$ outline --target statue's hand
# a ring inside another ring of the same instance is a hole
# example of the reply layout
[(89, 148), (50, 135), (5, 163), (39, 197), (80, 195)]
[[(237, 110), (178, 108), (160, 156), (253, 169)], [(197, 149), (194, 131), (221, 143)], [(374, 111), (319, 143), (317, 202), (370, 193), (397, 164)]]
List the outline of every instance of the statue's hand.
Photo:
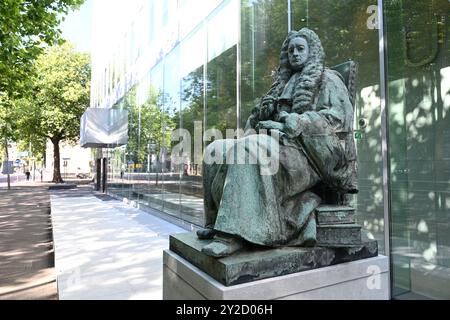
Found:
[(299, 135), (303, 129), (303, 128), (299, 127), (299, 119), (300, 115), (296, 113), (288, 113), (284, 111), (283, 111), (278, 114), (277, 119), (278, 121), (282, 123), (284, 127), (284, 131), (283, 132), (287, 134), (290, 137), (295, 137)]
[(285, 111), (281, 111), (281, 112), (277, 114), (277, 116), (276, 120), (280, 122), (285, 123), (287, 119), (288, 119), (291, 114)]
[(267, 121), (260, 121), (257, 126), (257, 129), (260, 130), (264, 129), (267, 130), (277, 130), (281, 132), (283, 132), (285, 127), (284, 124), (279, 122), (269, 120)]
[(261, 121), (267, 120), (271, 118), (274, 113), (275, 109), (275, 101), (276, 99), (272, 96), (268, 95), (270, 96), (265, 96), (261, 102), (259, 109), (259, 113), (258, 118)]

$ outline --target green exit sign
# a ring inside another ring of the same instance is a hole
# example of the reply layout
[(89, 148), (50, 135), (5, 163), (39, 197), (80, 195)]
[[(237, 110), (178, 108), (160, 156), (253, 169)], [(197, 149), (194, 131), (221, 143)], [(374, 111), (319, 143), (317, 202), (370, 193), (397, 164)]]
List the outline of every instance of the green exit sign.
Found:
[(355, 138), (356, 140), (360, 140), (364, 139), (364, 135), (363, 132), (357, 131), (355, 131)]

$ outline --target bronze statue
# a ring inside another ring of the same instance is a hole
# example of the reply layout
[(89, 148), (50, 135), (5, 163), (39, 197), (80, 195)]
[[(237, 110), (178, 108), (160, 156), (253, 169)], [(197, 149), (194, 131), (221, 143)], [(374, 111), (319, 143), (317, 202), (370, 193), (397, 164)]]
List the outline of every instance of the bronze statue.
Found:
[[(241, 248), (246, 242), (267, 247), (292, 246), (314, 246), (316, 242), (316, 223), (314, 211), (322, 203), (322, 195), (317, 187), (324, 186), (336, 194), (357, 193), (355, 182), (356, 167), (349, 157), (349, 153), (343, 142), (352, 139), (353, 113), (352, 98), (339, 72), (324, 67), (325, 54), (319, 38), (312, 30), (305, 28), (289, 33), (281, 48), (280, 64), (275, 82), (267, 94), (253, 111), (247, 122), (245, 137), (235, 140), (218, 140), (209, 145), (205, 152), (205, 157), (216, 156), (219, 149), (222, 163), (204, 163), (203, 169), (206, 228), (196, 233), (200, 239), (215, 239), (203, 248), (203, 252), (216, 258), (229, 255)], [(280, 133), (278, 148), (279, 169), (271, 175), (262, 174), (258, 151), (271, 150), (278, 141), (270, 135), (260, 133), (263, 129)], [(256, 163), (234, 164), (226, 163), (226, 157), (237, 150), (242, 150), (238, 156), (246, 159), (256, 156)]]

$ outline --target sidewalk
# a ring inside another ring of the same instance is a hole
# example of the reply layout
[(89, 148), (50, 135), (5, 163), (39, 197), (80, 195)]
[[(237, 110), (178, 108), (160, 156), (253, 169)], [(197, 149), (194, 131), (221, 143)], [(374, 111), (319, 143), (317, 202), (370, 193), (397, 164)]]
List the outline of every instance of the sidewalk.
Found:
[(186, 231), (185, 230), (137, 209), (130, 207), (119, 201), (104, 195), (94, 195), (90, 188), (79, 186), (77, 189), (51, 192), (51, 203), (54, 241), (55, 247), (55, 264), (59, 296), (60, 299), (108, 299), (162, 299), (162, 256), (163, 250), (168, 248), (168, 235)]
[(53, 258), (50, 215), (50, 205), (48, 187), (40, 186), (16, 186), (9, 191), (4, 188), (0, 188), (0, 300), (9, 299), (57, 299), (57, 294)]

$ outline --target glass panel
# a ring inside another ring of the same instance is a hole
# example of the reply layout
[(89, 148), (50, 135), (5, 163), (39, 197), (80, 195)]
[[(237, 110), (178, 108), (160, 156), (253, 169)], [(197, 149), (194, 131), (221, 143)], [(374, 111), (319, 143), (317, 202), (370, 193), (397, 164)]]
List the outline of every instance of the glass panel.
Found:
[(180, 217), (180, 177), (179, 172), (175, 166), (172, 166), (171, 155), (171, 135), (177, 124), (174, 116), (179, 112), (180, 104), (180, 98), (179, 94), (180, 90), (179, 61), (179, 47), (177, 47), (164, 59), (164, 89), (162, 119), (162, 130), (163, 134), (161, 143), (163, 147), (162, 150), (162, 173), (164, 177), (163, 181), (164, 191), (164, 206), (163, 208), (166, 213)]
[(138, 163), (138, 154), (137, 147), (139, 138), (139, 110), (136, 106), (136, 89), (134, 88), (112, 107), (116, 109), (127, 109), (129, 112), (129, 141), (128, 145), (110, 149), (103, 149), (103, 155), (108, 158), (108, 171), (107, 192), (127, 199), (136, 200), (140, 199), (135, 190), (137, 187), (133, 186), (135, 179), (135, 173), (139, 166), (135, 164)]
[(157, 98), (157, 94), (150, 85), (151, 79), (149, 72), (139, 83), (137, 87), (136, 100), (139, 107), (139, 116), (138, 120), (140, 124), (139, 136), (137, 148), (139, 156), (139, 174), (135, 174), (135, 190), (139, 195), (139, 203), (144, 206), (148, 206), (148, 196), (147, 191), (149, 187), (150, 179), (151, 157), (149, 145), (152, 139), (154, 131), (153, 122), (159, 111), (156, 100)]
[[(237, 94), (236, 96), (237, 65), (238, 13), (238, 2), (234, 0), (225, 2), (227, 3), (207, 22), (208, 38), (208, 56), (206, 86), (206, 117), (204, 126), (205, 130), (209, 130), (205, 143), (205, 147), (215, 139), (232, 138), (237, 127)], [(193, 187), (202, 185), (202, 167), (199, 165), (196, 169), (197, 173), (192, 182)], [(209, 133), (215, 135), (210, 138)], [(224, 29), (224, 25), (230, 26)], [(212, 129), (217, 130), (215, 134)], [(201, 211), (203, 214), (203, 207)]]
[[(319, 35), (326, 54), (325, 66), (332, 67), (350, 60), (356, 61), (360, 67), (357, 76), (355, 111), (355, 123), (359, 182), (359, 193), (351, 203), (356, 207), (357, 220), (367, 232), (367, 236), (378, 241), (380, 253), (384, 253), (384, 222), (381, 137), (379, 43), (379, 37), (374, 20), (374, 13), (376, 8), (371, 0), (347, 0), (343, 1), (325, 0), (292, 0), (292, 28), (297, 30), (303, 27), (307, 27), (313, 30)], [(365, 120), (367, 125), (359, 126), (360, 120)]]
[(156, 7), (155, 2), (157, 2), (157, 0), (149, 0), (148, 3), (148, 16), (149, 16), (147, 29), (148, 31), (148, 44), (153, 44), (154, 40), (156, 36), (155, 34), (157, 29), (156, 28), (156, 17), (157, 13), (155, 9)]
[(385, 4), (385, 29), (387, 40), (389, 130), (390, 134), (391, 204), (392, 225), (391, 230), (393, 277), (393, 296), (397, 298), (427, 298), (450, 299), (450, 168), (450, 90), (449, 41), (449, 5), (447, 0), (419, 1), (399, 1), (387, 0)]
[(129, 112), (129, 140), (126, 149), (126, 158), (125, 156), (128, 171), (126, 177), (128, 178), (126, 183), (128, 186), (128, 194), (127, 198), (134, 201), (138, 201), (141, 196), (140, 191), (142, 186), (139, 182), (139, 173), (141, 168), (140, 143), (140, 132), (141, 128), (140, 113), (140, 107), (137, 103), (136, 94), (137, 87), (135, 85), (127, 94), (125, 98), (125, 106)]
[(206, 60), (206, 28), (202, 25), (187, 39), (181, 44), (180, 63), (180, 74), (181, 82), (180, 86), (181, 96), (180, 111), (175, 119), (175, 121), (179, 128), (185, 129), (189, 132), (191, 140), (191, 150), (190, 155), (186, 157), (182, 166), (180, 191), (180, 208), (183, 219), (198, 225), (203, 225), (203, 187), (201, 181), (201, 156), (194, 157), (194, 137), (201, 138), (203, 133), (202, 125), (204, 117), (204, 64)]
[(161, 1), (162, 5), (162, 28), (160, 32), (161, 36), (161, 42), (158, 46), (162, 49), (164, 54), (169, 52), (173, 48), (175, 44), (178, 40), (179, 32), (178, 9), (178, 0), (164, 0), (166, 1)]
[[(238, 32), (237, 28), (231, 26), (237, 26), (238, 12), (237, 1), (232, 0), (227, 2), (226, 6), (221, 8), (221, 10), (208, 21), (208, 53), (207, 76), (207, 90), (206, 129), (217, 129), (222, 132), (222, 137), (225, 138), (227, 129), (236, 130), (236, 122), (237, 118), (236, 111), (236, 81), (237, 77), (236, 68), (236, 59), (237, 51), (236, 47)], [(225, 24), (229, 24), (230, 28), (223, 28)]]
[(188, 35), (195, 27), (203, 21), (205, 17), (219, 5), (223, 0), (179, 0), (178, 3), (179, 9), (181, 13), (180, 16), (180, 35), (181, 39)]
[(146, 177), (146, 187), (143, 191), (144, 195), (143, 203), (148, 206), (162, 211), (164, 210), (163, 197), (163, 181), (164, 181), (162, 160), (163, 140), (163, 86), (163, 61), (161, 61), (150, 71), (150, 81), (149, 94), (146, 103), (149, 113), (145, 123), (147, 130), (146, 136), (147, 166), (149, 173)]
[(124, 158), (125, 148), (117, 148), (111, 150), (109, 159), (110, 163), (110, 167), (111, 169), (109, 173), (108, 182), (108, 192), (121, 197), (124, 197), (123, 193), (124, 181), (125, 166)]
[[(108, 180), (108, 193), (110, 193), (124, 198), (128, 198), (129, 196), (128, 184), (126, 183), (128, 178), (127, 170), (126, 150), (126, 146), (116, 148), (112, 149), (109, 153), (109, 157), (110, 168)], [(114, 107), (116, 109), (121, 109), (125, 108), (125, 103), (126, 99), (122, 98)]]
[(241, 87), (241, 97), (240, 128), (244, 128), (251, 111), (256, 105), (260, 98), (264, 96), (270, 88), (273, 82), (272, 74), (277, 70), (279, 63), (279, 58), (281, 46), (288, 32), (288, 24), (287, 1), (273, 0), (253, 0), (255, 1), (241, 0), (241, 77), (240, 81)]

